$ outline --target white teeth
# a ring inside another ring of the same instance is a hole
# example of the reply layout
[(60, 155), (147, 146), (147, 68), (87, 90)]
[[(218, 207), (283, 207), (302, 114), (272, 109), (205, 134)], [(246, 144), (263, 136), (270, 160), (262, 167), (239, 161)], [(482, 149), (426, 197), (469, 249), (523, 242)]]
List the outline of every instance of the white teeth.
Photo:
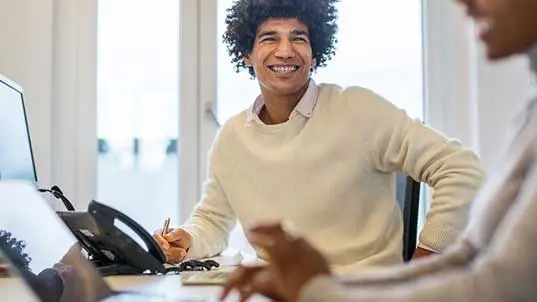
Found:
[(296, 66), (271, 66), (270, 69), (275, 72), (282, 73), (288, 73), (296, 71), (299, 68)]

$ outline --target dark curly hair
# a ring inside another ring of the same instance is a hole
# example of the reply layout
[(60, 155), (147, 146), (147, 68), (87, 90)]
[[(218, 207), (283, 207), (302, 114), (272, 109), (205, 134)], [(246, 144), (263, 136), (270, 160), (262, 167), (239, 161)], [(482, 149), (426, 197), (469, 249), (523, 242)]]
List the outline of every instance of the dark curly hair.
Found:
[[(271, 18), (296, 18), (308, 27), (313, 58), (317, 59), (315, 69), (326, 66), (326, 62), (331, 59), (335, 52), (337, 25), (336, 26), (337, 12), (335, 5), (340, 0), (236, 0), (231, 8), (227, 9), (226, 23), (227, 29), (223, 36), (223, 41), (227, 46), (228, 54), (232, 57), (231, 62), (235, 65), (236, 73), (246, 66), (243, 58), (252, 51), (257, 30), (260, 24)], [(255, 73), (252, 67), (248, 68), (251, 77), (255, 77)]]
[(24, 252), (26, 245), (23, 241), (20, 241), (13, 237), (11, 233), (4, 230), (0, 230), (0, 245), (1, 249), (6, 255), (13, 263), (16, 267), (22, 267), (28, 271), (30, 271), (29, 266), (31, 259), (28, 254)]

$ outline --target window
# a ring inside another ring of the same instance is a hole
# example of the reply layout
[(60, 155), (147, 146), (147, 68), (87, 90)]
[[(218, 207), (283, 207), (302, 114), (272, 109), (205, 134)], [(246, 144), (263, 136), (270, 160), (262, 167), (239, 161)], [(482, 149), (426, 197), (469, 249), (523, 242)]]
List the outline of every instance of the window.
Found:
[(98, 200), (119, 209), (137, 221), (150, 232), (161, 226), (165, 217), (170, 216), (173, 223), (179, 223), (179, 165), (178, 161), (179, 99), (179, 59), (180, 1), (149, 1), (105, 0), (98, 3), (98, 110), (97, 114), (98, 128)]

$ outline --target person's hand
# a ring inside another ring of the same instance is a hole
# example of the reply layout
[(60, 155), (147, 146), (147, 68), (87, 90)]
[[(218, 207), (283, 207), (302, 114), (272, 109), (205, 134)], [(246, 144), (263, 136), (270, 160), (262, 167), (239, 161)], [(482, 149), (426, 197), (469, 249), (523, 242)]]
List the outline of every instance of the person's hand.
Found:
[(153, 236), (166, 256), (168, 263), (176, 263), (184, 260), (186, 256), (191, 243), (192, 238), (190, 234), (184, 230), (180, 228), (173, 229), (169, 229), (169, 231), (162, 236), (162, 230), (157, 230)]
[(247, 236), (251, 244), (261, 248), (267, 253), (269, 258), (268, 268), (273, 286), (287, 301), (297, 301), (301, 290), (309, 281), (318, 276), (331, 274), (329, 264), (319, 251), (314, 248), (304, 238), (294, 238), (285, 232), (280, 224), (268, 224), (255, 227), (248, 232)]
[(284, 301), (283, 295), (279, 289), (275, 285), (271, 271), (265, 266), (241, 266), (235, 270), (229, 278), (223, 289), (220, 299), (222, 300), (226, 299), (232, 290), (237, 290), (240, 297), (240, 301), (245, 301), (254, 294), (260, 294), (273, 300), (278, 301)]

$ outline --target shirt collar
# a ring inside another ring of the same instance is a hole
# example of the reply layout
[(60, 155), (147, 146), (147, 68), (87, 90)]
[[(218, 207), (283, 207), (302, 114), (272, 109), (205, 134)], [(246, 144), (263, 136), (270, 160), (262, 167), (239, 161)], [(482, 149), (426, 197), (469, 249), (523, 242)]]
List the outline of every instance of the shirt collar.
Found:
[[(310, 79), (307, 90), (291, 113), (289, 119), (293, 118), (298, 114), (308, 118), (312, 116), (315, 105), (317, 101), (318, 93), (318, 88), (316, 84), (313, 79)], [(246, 124), (247, 125), (254, 121), (262, 122), (261, 121), (258, 116), (262, 109), (264, 105), (264, 100), (261, 94), (256, 99), (254, 103), (249, 109), (247, 113)]]

